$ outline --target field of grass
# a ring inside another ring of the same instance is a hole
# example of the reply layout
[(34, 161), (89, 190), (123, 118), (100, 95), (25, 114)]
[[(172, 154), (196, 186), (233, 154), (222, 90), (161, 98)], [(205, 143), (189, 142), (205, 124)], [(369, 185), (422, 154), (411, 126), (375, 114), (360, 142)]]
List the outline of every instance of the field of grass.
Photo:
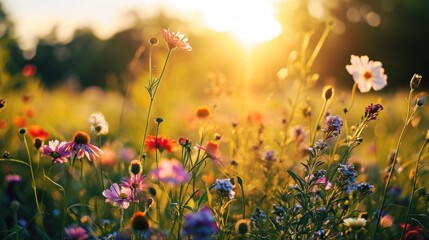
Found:
[[(0, 213), (0, 239), (401, 239), (429, 239), (429, 204), (427, 168), (428, 114), (425, 104), (426, 96), (418, 87), (421, 77), (410, 72), (410, 88), (392, 95), (372, 90), (361, 90), (360, 79), (350, 75), (349, 81), (356, 83), (353, 89), (338, 89), (312, 82), (318, 78), (311, 70), (320, 49), (303, 45), (278, 75), (252, 83), (250, 70), (236, 83), (219, 73), (202, 76), (199, 82), (175, 82), (175, 73), (168, 69), (177, 63), (174, 55), (187, 54), (192, 58), (188, 42), (168, 30), (156, 45), (147, 41), (147, 51), (156, 51), (158, 67), (151, 72), (152, 64), (137, 80), (126, 83), (125, 92), (94, 87), (78, 90), (70, 84), (47, 90), (35, 76), (10, 76), (3, 71), (0, 80), (0, 152), (0, 178), (2, 206)], [(358, 75), (373, 74), (364, 81), (376, 81), (380, 68), (361, 68)], [(65, 144), (54, 145), (55, 139)]]

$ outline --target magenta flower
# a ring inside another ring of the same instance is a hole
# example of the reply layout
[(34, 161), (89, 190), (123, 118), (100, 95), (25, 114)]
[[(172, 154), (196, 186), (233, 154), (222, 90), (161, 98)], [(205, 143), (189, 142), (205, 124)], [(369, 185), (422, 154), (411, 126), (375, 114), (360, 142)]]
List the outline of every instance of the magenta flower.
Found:
[(11, 184), (20, 183), (22, 179), (20, 175), (16, 174), (9, 174), (5, 176), (7, 182)]
[(80, 226), (70, 226), (66, 228), (65, 229), (65, 233), (67, 237), (67, 239), (76, 240), (83, 240), (91, 238), (86, 229)]
[(104, 153), (102, 150), (95, 146), (91, 144), (90, 143), (90, 138), (88, 134), (84, 132), (80, 131), (79, 131), (74, 134), (73, 139), (73, 140), (65, 144), (65, 149), (71, 153), (71, 158), (74, 159), (77, 157), (78, 159), (82, 159), (85, 155), (87, 159), (91, 161), (95, 159), (95, 158), (99, 158), (100, 155)]
[(164, 182), (173, 185), (177, 185), (181, 183), (187, 182), (190, 178), (189, 174), (186, 172), (182, 164), (177, 160), (173, 159), (174, 160), (164, 160), (164, 161), (160, 163), (159, 167), (153, 170), (152, 173), (152, 178), (155, 180)]
[(70, 152), (66, 150), (65, 146), (66, 142), (60, 142), (57, 140), (53, 140), (55, 141), (49, 141), (48, 145), (43, 146), (41, 153), (42, 153), (42, 156), (48, 156), (52, 158), (52, 162), (55, 163), (65, 163), (67, 162), (67, 158), (70, 157)]
[(103, 191), (102, 194), (106, 198), (105, 202), (110, 202), (115, 206), (117, 206), (121, 208), (126, 209), (129, 207), (131, 199), (131, 190), (128, 188), (120, 188), (120, 186), (116, 183), (114, 183), (110, 188)]
[(144, 199), (144, 193), (148, 188), (147, 179), (145, 175), (138, 174), (136, 175), (132, 174), (134, 175), (131, 175), (131, 178), (124, 178), (121, 182), (120, 187), (121, 185), (122, 189), (127, 189), (127, 191), (131, 192), (131, 200), (134, 201), (138, 202)]

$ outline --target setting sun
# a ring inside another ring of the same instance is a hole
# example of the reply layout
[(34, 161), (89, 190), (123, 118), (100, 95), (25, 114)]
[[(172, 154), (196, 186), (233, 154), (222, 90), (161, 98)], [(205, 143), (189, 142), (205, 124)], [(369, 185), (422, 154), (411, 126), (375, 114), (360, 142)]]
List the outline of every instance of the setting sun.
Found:
[(258, 43), (270, 40), (277, 36), (282, 32), (282, 28), (276, 17), (276, 13), (273, 5), (271, 1), (243, 1), (245, 0), (235, 1), (220, 0), (211, 2), (201, 7), (201, 9), (205, 23), (208, 27), (216, 31), (230, 33), (239, 41), (247, 47), (251, 46)]

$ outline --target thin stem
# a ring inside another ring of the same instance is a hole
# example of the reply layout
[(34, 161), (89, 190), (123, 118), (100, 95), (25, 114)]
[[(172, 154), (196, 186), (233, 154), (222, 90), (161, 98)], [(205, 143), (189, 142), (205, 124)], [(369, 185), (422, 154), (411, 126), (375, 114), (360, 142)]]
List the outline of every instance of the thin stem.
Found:
[(41, 226), (43, 230), (43, 220), (41, 211), (40, 206), (38, 201), (37, 190), (34, 174), (32, 164), (31, 156), (28, 145), (25, 135), (23, 135), (24, 145), (25, 145), (28, 157), (29, 164), (31, 177), (32, 181), (32, 186), (35, 199), (35, 201), (36, 207), (38, 212), (36, 220), (37, 224)]
[(405, 220), (405, 224), (402, 231), (400, 239), (403, 239), (403, 237), (407, 228), (409, 215), (410, 215), (411, 211), (412, 204), (414, 199), (414, 195), (417, 183), (419, 166), (421, 157), (425, 148), (429, 142), (428, 140), (426, 140), (420, 151), (416, 162), (414, 175), (413, 179), (413, 183), (410, 200), (409, 203)]
[(378, 230), (382, 212), (383, 212), (385, 205), (386, 198), (389, 187), (396, 164), (397, 160), (397, 156), (399, 155), (400, 146), (402, 141), (402, 138), (407, 127), (410, 122), (413, 115), (410, 103), (413, 93), (413, 89), (411, 89), (409, 93), (409, 96), (407, 100), (407, 114), (404, 125), (400, 134), (397, 144), (395, 153), (391, 164), (387, 182), (386, 182), (382, 197), (382, 199), (380, 209), (377, 217), (376, 226), (373, 235), (373, 239), (375, 240)]
[[(103, 164), (100, 158), (100, 169), (101, 185), (103, 190), (105, 189), (104, 182), (104, 175), (103, 168)], [(99, 147), (101, 148), (101, 135), (98, 136)]]
[[(141, 144), (140, 153), (139, 157), (142, 163), (144, 169), (145, 164), (143, 161), (143, 151), (149, 123), (150, 116), (152, 108), (153, 103), (160, 83), (166, 68), (171, 52), (172, 49), (169, 49), (160, 75), (158, 79), (153, 85), (154, 85), (153, 93), (149, 88), (153, 86), (149, 86), (148, 91), (150, 91), (149, 93), (150, 97), (150, 101), (149, 105), (146, 119), (146, 123), (144, 133)], [(152, 83), (152, 75), (148, 82)], [(149, 65), (149, 69), (153, 68)], [(150, 54), (149, 59), (152, 58)], [(151, 64), (151, 61), (149, 61), (149, 64)], [(151, 54), (151, 49), (150, 52)]]
[(311, 146), (313, 146), (315, 141), (317, 131), (318, 127), (319, 124), (326, 109), (327, 105), (327, 101), (325, 99), (323, 104), (322, 109), (319, 114), (317, 121), (315, 122), (315, 126), (314, 130), (313, 135), (311, 138)]
[(311, 68), (314, 62), (322, 47), (331, 29), (331, 24), (329, 21), (326, 25), (321, 37), (320, 38), (309, 59), (306, 64), (306, 68), (308, 72)]
[(349, 108), (347, 108), (347, 111), (351, 111), (350, 110), (353, 106), (355, 99), (356, 91), (357, 87), (357, 83), (355, 82), (352, 88), (352, 93), (351, 102)]
[(157, 123), (156, 131), (155, 136), (155, 157), (156, 167), (158, 168), (159, 163), (158, 156), (158, 135), (159, 131), (160, 123)]

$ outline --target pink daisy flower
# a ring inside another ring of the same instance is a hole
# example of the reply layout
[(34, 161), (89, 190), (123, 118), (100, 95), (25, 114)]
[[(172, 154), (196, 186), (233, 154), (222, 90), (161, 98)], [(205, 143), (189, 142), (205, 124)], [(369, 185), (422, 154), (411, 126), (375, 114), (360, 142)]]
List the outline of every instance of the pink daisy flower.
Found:
[(115, 206), (117, 206), (121, 208), (126, 209), (129, 207), (131, 199), (131, 190), (128, 188), (120, 188), (120, 186), (116, 183), (114, 183), (110, 188), (103, 191), (102, 194), (106, 198), (105, 202), (110, 202)]
[(193, 49), (192, 48), (188, 42), (188, 38), (185, 37), (184, 34), (183, 34), (179, 32), (173, 32), (169, 30), (165, 29), (164, 28), (161, 32), (161, 33), (168, 45), (169, 49), (179, 48), (187, 51), (191, 51)]
[(73, 140), (65, 144), (65, 149), (71, 153), (71, 158), (74, 159), (77, 157), (78, 159), (82, 159), (85, 155), (87, 159), (91, 161), (95, 159), (95, 158), (99, 158), (100, 155), (104, 153), (101, 149), (91, 144), (90, 143), (90, 138), (88, 134), (84, 132), (80, 131), (77, 131), (72, 138)]
[(144, 199), (144, 193), (148, 188), (147, 179), (145, 175), (138, 174), (136, 175), (132, 174), (130, 178), (124, 178), (121, 182), (120, 186), (124, 189), (128, 189), (131, 193), (131, 200), (134, 201), (139, 202), (139, 201)]
[(66, 150), (65, 146), (66, 142), (60, 142), (57, 140), (53, 140), (55, 141), (49, 141), (48, 145), (43, 146), (42, 150), (41, 152), (42, 156), (48, 156), (52, 158), (52, 162), (55, 163), (65, 163), (67, 162), (67, 158), (70, 157), (70, 152)]

